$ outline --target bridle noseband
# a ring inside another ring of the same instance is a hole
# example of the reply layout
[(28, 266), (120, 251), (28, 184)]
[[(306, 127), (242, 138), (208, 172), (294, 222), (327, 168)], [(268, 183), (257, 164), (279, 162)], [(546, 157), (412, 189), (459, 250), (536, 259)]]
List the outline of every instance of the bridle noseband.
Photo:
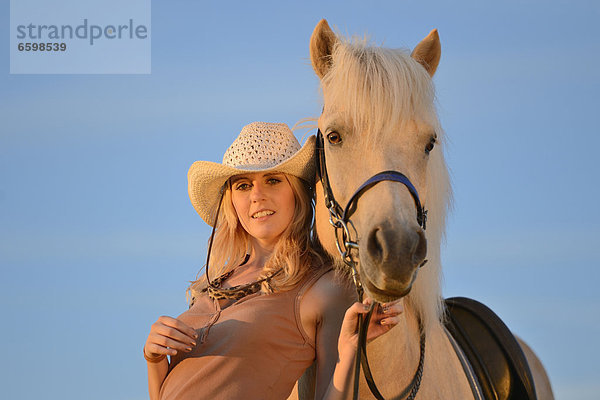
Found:
[[(326, 207), (329, 211), (329, 222), (335, 229), (336, 246), (344, 263), (350, 268), (353, 280), (356, 288), (359, 301), (363, 300), (363, 290), (356, 263), (352, 255), (352, 249), (359, 250), (358, 240), (352, 240), (348, 226), (353, 226), (350, 218), (356, 210), (359, 198), (368, 190), (378, 183), (384, 181), (392, 181), (402, 183), (409, 191), (415, 203), (417, 214), (416, 218), (419, 225), (424, 231), (426, 227), (427, 212), (422, 206), (416, 188), (405, 175), (397, 171), (390, 170), (377, 173), (363, 183), (350, 198), (344, 208), (335, 200), (327, 172), (324, 143), (324, 137), (319, 128), (317, 132), (316, 150), (317, 174), (322, 183)], [(366, 351), (366, 341), (368, 325), (375, 305), (374, 302), (371, 309), (364, 319), (359, 314), (359, 340), (354, 375), (354, 400), (358, 399), (358, 386), (361, 363), (363, 368), (364, 375), (372, 394), (379, 400), (384, 399), (374, 383), (368, 362)], [(423, 371), (425, 348), (425, 334), (422, 327), (421, 320), (419, 326), (421, 334), (420, 343), (420, 358), (417, 370), (411, 382), (399, 398), (409, 395), (406, 400), (412, 400), (418, 392)], [(424, 260), (418, 267), (422, 267), (428, 260)]]

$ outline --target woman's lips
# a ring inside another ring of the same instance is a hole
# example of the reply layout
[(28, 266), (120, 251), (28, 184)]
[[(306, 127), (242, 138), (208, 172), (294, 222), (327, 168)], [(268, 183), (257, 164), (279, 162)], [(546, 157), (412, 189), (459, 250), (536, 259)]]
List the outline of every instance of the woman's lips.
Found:
[(252, 214), (251, 218), (256, 219), (258, 219), (266, 217), (271, 215), (275, 213), (274, 211), (270, 210), (262, 210), (258, 211), (253, 214)]

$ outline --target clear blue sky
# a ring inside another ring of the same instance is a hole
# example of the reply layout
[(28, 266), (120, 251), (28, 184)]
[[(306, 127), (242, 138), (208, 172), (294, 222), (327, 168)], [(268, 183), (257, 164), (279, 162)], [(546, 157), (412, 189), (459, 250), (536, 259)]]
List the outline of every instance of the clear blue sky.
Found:
[(455, 190), (455, 209), (450, 219), (444, 255), (445, 294), (475, 297), (490, 306), (537, 351), (548, 370), (558, 399), (597, 399), (600, 392), (599, 349), (600, 325), (600, 227), (598, 178), (600, 61), (600, 4), (596, 1), (419, 2), (415, 1), (274, 2), (152, 2), (152, 73), (148, 75), (9, 75), (9, 0), (2, 0), (0, 10), (0, 121), (0, 301), (3, 311), (0, 339), (5, 355), (0, 371), (4, 399), (145, 399), (147, 394), (142, 347), (151, 324), (160, 314), (177, 315), (186, 308), (185, 289), (203, 263), (208, 230), (188, 202), (186, 174), (191, 162), (202, 159), (217, 161), (244, 124), (258, 120), (287, 122), (290, 126), (302, 118), (318, 115), (321, 106), (317, 82), (308, 59), (308, 41), (315, 24), (323, 17), (345, 34), (370, 34), (374, 41), (392, 47), (412, 47), (432, 29), (438, 27), (444, 52), (436, 78), (440, 119), (451, 142), (446, 151)]

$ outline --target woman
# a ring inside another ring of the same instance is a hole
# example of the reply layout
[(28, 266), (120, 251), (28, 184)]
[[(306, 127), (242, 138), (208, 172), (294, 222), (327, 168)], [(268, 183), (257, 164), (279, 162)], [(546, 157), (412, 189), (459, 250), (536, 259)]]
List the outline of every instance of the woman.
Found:
[[(194, 162), (188, 174), (188, 190), (192, 204), (205, 222), (213, 226), (207, 257), (206, 276), (192, 283), (188, 291), (191, 295), (190, 309), (177, 318), (161, 317), (153, 324), (144, 348), (144, 356), (148, 362), (149, 393), (152, 399), (286, 399), (305, 369), (316, 361), (315, 398), (343, 399), (350, 384), (352, 367), (357, 345), (357, 315), (367, 313), (368, 305), (353, 302), (353, 291), (340, 283), (311, 243), (310, 230), (313, 218), (311, 182), (314, 178), (314, 136), (302, 148), (286, 124), (256, 122), (246, 126), (224, 155), (222, 164), (203, 161)], [(400, 304), (390, 303), (373, 316), (369, 332), (371, 339), (383, 334), (398, 322)]]

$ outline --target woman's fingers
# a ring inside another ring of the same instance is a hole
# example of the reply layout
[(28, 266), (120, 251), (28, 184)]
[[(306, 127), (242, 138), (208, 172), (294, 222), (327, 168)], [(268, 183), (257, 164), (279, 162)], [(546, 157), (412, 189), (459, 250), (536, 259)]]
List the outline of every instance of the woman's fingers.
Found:
[(338, 352), (352, 352), (356, 351), (358, 340), (358, 315), (365, 315), (374, 307), (370, 320), (367, 332), (367, 340), (370, 341), (386, 333), (400, 322), (400, 315), (403, 311), (403, 307), (400, 300), (395, 301), (382, 304), (375, 303), (369, 298), (365, 298), (362, 303), (356, 302), (350, 306), (347, 310), (343, 321), (338, 344)]
[(389, 326), (390, 328), (400, 322), (400, 320), (398, 316), (394, 316), (396, 317), (387, 317), (380, 320), (379, 323), (381, 325)]
[(174, 327), (158, 323), (151, 329), (151, 333), (183, 343), (194, 346), (196, 345), (196, 338), (185, 333)]
[(174, 339), (168, 336), (157, 333), (152, 333), (151, 338), (152, 342), (156, 344), (161, 346), (173, 348), (179, 350), (186, 350), (190, 351), (196, 345), (195, 342), (190, 342), (186, 340), (181, 340), (176, 338)]
[(356, 302), (347, 309), (343, 322), (338, 343), (338, 350), (340, 354), (344, 353), (353, 354), (356, 350), (358, 342), (358, 315), (365, 315), (370, 311), (372, 307), (375, 307), (371, 316), (367, 333), (367, 340), (370, 341), (386, 333), (400, 322), (400, 315), (403, 311), (403, 307), (400, 300), (395, 301), (382, 304), (375, 304), (371, 298), (365, 298), (362, 303)]
[[(400, 299), (395, 301), (381, 304), (376, 304), (371, 319), (379, 321), (386, 319), (390, 322), (396, 322), (400, 321), (394, 317), (402, 313), (404, 309)], [(373, 300), (369, 298), (365, 298), (362, 303), (356, 302), (347, 310), (346, 315), (350, 318), (356, 320), (357, 318), (357, 314), (367, 314), (373, 305)]]
[(162, 355), (168, 355), (172, 356), (176, 355), (178, 351), (172, 348), (167, 348), (169, 347), (159, 345), (151, 342), (152, 343), (147, 343), (144, 347), (144, 351), (146, 355), (150, 358), (156, 358)]
[(400, 322), (400, 314), (404, 311), (401, 299), (394, 301), (376, 305), (369, 324), (368, 335), (368, 340), (372, 340), (386, 333)]
[(368, 313), (371, 307), (369, 304), (359, 303), (361, 302), (355, 302), (352, 306), (347, 309), (345, 319), (348, 319), (348, 322), (352, 322), (353, 326), (353, 329), (357, 329), (358, 319), (358, 315), (364, 315)]
[(381, 305), (382, 313), (386, 315), (391, 315), (389, 316), (397, 315), (403, 312), (404, 310), (403, 306), (401, 302), (401, 299), (391, 302), (385, 303)]
[(367, 314), (371, 306), (357, 302), (355, 302), (346, 310), (343, 322), (342, 323), (341, 333), (346, 335), (349, 337), (353, 336), (356, 334), (358, 326), (358, 314)]
[[(371, 319), (371, 323), (375, 322), (382, 325), (396, 325), (400, 320), (398, 316), (404, 311), (404, 309), (400, 299), (395, 301), (382, 304), (376, 304)], [(358, 314), (364, 315), (368, 313), (374, 303), (370, 298), (366, 298), (362, 303), (356, 302), (347, 309), (344, 321), (347, 326), (354, 324), (358, 321)]]
[(177, 331), (189, 337), (193, 341), (197, 339), (198, 335), (196, 331), (191, 327), (179, 320), (178, 319), (166, 316), (161, 316), (156, 322), (160, 324), (172, 328)]
[(382, 321), (386, 319), (389, 321), (396, 321), (396, 319), (389, 319), (402, 313), (404, 310), (402, 303), (398, 299), (397, 301), (380, 304), (377, 304), (373, 313), (371, 320), (376, 321)]
[(196, 340), (198, 336), (195, 330), (184, 323), (174, 318), (165, 316), (162, 316), (152, 325), (151, 330), (146, 342), (144, 352), (151, 358), (163, 355), (175, 355), (179, 351), (190, 352), (196, 345)]

